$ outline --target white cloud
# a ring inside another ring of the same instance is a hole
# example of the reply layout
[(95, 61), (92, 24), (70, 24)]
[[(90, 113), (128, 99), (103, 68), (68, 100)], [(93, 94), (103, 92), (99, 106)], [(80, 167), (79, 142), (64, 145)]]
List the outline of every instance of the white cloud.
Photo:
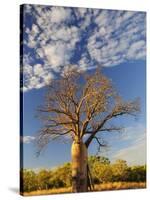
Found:
[(31, 136), (22, 136), (21, 138), (21, 142), (25, 143), (23, 144), (28, 144), (34, 141), (35, 139), (35, 137)]
[(32, 66), (28, 65), (24, 65), (23, 70), (24, 75), (32, 76), (33, 69)]
[(30, 4), (26, 4), (25, 7), (26, 9), (23, 11), (26, 13), (31, 13), (32, 7)]
[(67, 71), (68, 73), (70, 69), (70, 71), (75, 70), (80, 70), (80, 68), (78, 68), (78, 65), (66, 65), (63, 69), (62, 73), (61, 74), (63, 77), (65, 73), (66, 75)]
[(86, 8), (78, 8), (77, 10), (80, 17), (83, 18), (85, 17), (87, 10)]
[(138, 52), (139, 54), (139, 52), (142, 53), (143, 56), (143, 54), (146, 55), (145, 48), (146, 42), (143, 40), (139, 40), (141, 41), (138, 41), (132, 44), (129, 48), (127, 55), (128, 58), (136, 58)]
[(33, 59), (31, 55), (27, 53), (28, 54), (24, 54), (23, 57), (23, 65), (25, 66), (30, 64), (31, 61), (32, 63)]
[(105, 27), (101, 27), (99, 31), (100, 36), (104, 36), (106, 34), (106, 30)]
[(35, 37), (35, 35), (36, 37), (39, 32), (39, 29), (37, 25), (35, 24), (32, 25), (31, 33), (29, 33)]
[[(43, 6), (31, 5), (33, 6), (25, 6), (25, 13), (34, 18), (32, 26), (25, 25), (25, 31), (27, 35), (23, 41), (24, 45), (31, 49), (32, 53), (24, 51), (24, 61), (23, 65), (25, 69), (24, 72), (24, 87), (26, 91), (33, 88), (39, 88), (44, 86), (49, 78), (45, 78), (48, 73), (52, 77), (54, 72), (62, 74), (64, 66), (74, 64), (83, 69), (88, 70), (96, 67), (96, 64), (105, 67), (109, 67), (117, 65), (128, 60), (132, 60), (145, 59), (146, 52), (145, 31), (145, 13), (141, 12), (125, 11), (105, 10), (81, 8), (73, 8), (75, 9), (61, 7)], [(76, 48), (81, 48), (81, 54), (75, 59), (78, 49)], [(36, 60), (42, 60), (42, 65)]]
[(100, 14), (96, 17), (95, 22), (100, 26), (106, 25), (109, 18), (109, 14), (108, 14), (107, 10), (102, 10)]
[(30, 66), (25, 66), (24, 75), (26, 77), (24, 81), (24, 85), (22, 89), (25, 92), (34, 88), (34, 89), (38, 89), (44, 87), (46, 85), (50, 84), (50, 83), (54, 78), (54, 77), (53, 73), (48, 70), (46, 70), (41, 64), (37, 64), (32, 67)]
[(35, 75), (39, 76), (43, 74), (44, 72), (43, 68), (41, 64), (36, 64), (36, 66), (35, 64), (33, 69), (34, 71), (34, 75)]
[(32, 48), (36, 47), (36, 43), (35, 39), (32, 35), (30, 36), (29, 37), (29, 41), (28, 39), (29, 43), (28, 41), (28, 47)]
[[(130, 127), (126, 128), (122, 136), (119, 140), (119, 144), (123, 146), (123, 147), (118, 150), (116, 150), (113, 154), (112, 160), (120, 159), (127, 160), (127, 161), (130, 165), (141, 164), (145, 164), (146, 162), (146, 135), (145, 128), (141, 125), (140, 124), (135, 127)], [(123, 145), (126, 144), (125, 146)]]
[(46, 74), (42, 76), (44, 84), (44, 85), (48, 85), (53, 79), (54, 78), (53, 74), (49, 73), (47, 74)]
[(66, 60), (65, 59), (67, 49), (67, 45), (63, 42), (55, 42), (57, 43), (53, 43), (48, 45), (44, 47), (43, 47), (46, 58), (47, 59), (49, 64), (54, 67), (53, 68), (55, 71), (55, 67), (59, 67), (60, 65), (64, 65)]
[(38, 77), (34, 76), (32, 76), (32, 78), (30, 80), (30, 87), (32, 88), (36, 88), (40, 82), (40, 79)]
[(70, 10), (66, 12), (66, 10), (64, 8), (60, 7), (52, 7), (51, 10), (50, 15), (50, 19), (52, 23), (60, 23), (64, 21), (69, 19), (70, 17)]
[(78, 63), (78, 68), (82, 71), (84, 71), (94, 69), (96, 68), (96, 65), (94, 65), (93, 61), (89, 60), (86, 54), (82, 54), (81, 58)]
[[(116, 14), (110, 11), (104, 10), (97, 17), (95, 20), (99, 28), (99, 30), (95, 30), (94, 32), (88, 40), (88, 50), (90, 54), (92, 59), (94, 59), (98, 62), (103, 66), (113, 66), (123, 62), (127, 60), (145, 59), (146, 52), (145, 51), (144, 47), (146, 46), (145, 41), (145, 39), (139, 39), (142, 37), (146, 38), (145, 37), (144, 32), (140, 32), (145, 29), (145, 22), (143, 19), (143, 24), (141, 26), (141, 21), (140, 19), (140, 23), (137, 19), (141, 18), (142, 20), (143, 18), (143, 13), (138, 13), (130, 11), (121, 12), (121, 11), (116, 12)], [(100, 43), (98, 43), (99, 38), (100, 39)], [(115, 57), (116, 59), (112, 59), (112, 57)], [(137, 53), (139, 54), (137, 57)], [(111, 34), (113, 33), (114, 35)], [(120, 56), (117, 55), (119, 54)]]
[(26, 92), (28, 91), (28, 88), (24, 86), (23, 87), (22, 89), (21, 87), (21, 91)]
[(136, 142), (132, 144), (132, 146), (125, 148), (122, 149), (112, 158), (116, 160), (116, 159), (120, 159), (127, 160), (127, 161), (130, 165), (134, 165), (138, 164), (141, 165), (146, 163), (146, 141), (144, 140), (142, 141)]

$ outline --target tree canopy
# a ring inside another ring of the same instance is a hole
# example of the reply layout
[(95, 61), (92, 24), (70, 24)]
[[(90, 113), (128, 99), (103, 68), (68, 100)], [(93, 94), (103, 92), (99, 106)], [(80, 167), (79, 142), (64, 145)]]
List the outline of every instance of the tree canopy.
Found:
[(124, 115), (130, 115), (135, 116), (140, 109), (139, 99), (138, 98), (131, 101), (126, 101), (121, 98), (118, 94), (111, 81), (105, 76), (104, 76), (100, 70), (96, 70), (93, 74), (88, 74), (71, 68), (66, 71), (60, 79), (56, 79), (48, 86), (47, 91), (43, 105), (39, 106), (38, 110), (40, 119), (43, 120), (43, 128), (39, 132), (39, 134), (37, 138), (37, 142), (40, 149), (42, 149), (51, 139), (55, 139), (61, 136), (66, 136), (78, 141), (82, 140), (85, 135), (87, 135), (85, 143), (87, 147), (90, 145), (91, 141), (95, 138), (99, 145), (103, 145), (100, 139), (96, 134), (105, 131), (118, 131), (122, 130), (122, 126), (118, 126), (110, 124), (111, 119)]

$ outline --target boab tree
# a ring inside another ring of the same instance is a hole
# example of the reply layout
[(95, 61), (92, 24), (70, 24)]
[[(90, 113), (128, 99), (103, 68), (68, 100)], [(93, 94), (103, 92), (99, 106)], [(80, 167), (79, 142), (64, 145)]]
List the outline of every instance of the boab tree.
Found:
[(55, 139), (59, 137), (63, 137), (66, 138), (70, 136), (72, 140), (71, 157), (72, 155), (72, 192), (83, 192), (88, 191), (88, 181), (87, 152), (89, 146), (94, 138), (98, 143), (98, 145), (104, 145), (101, 143), (100, 136), (101, 132), (106, 131), (120, 131), (122, 128), (115, 125), (110, 124), (111, 120), (124, 115), (128, 115), (135, 116), (139, 110), (139, 103), (138, 99), (131, 101), (125, 101), (118, 95), (113, 86), (111, 82), (108, 78), (104, 76), (100, 70), (96, 70), (94, 73), (89, 75), (85, 73), (72, 69), (65, 71), (62, 77), (58, 80), (55, 79), (48, 87), (47, 92), (45, 97), (45, 101), (43, 105), (39, 107), (39, 115), (43, 121), (43, 128), (39, 132), (37, 139), (38, 146), (41, 150), (46, 144), (48, 144), (51, 139)]

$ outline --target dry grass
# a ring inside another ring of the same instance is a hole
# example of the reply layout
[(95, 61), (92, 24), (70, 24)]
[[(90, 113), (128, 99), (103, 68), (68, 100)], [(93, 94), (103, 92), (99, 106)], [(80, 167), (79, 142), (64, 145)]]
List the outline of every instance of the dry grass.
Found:
[(112, 183), (105, 183), (97, 185), (95, 185), (95, 191), (99, 191), (112, 190), (128, 189), (135, 189), (142, 188), (146, 188), (146, 183), (144, 182), (145, 183), (141, 182), (114, 182)]
[[(112, 182), (108, 183), (105, 183), (93, 186), (95, 187), (95, 190), (93, 191), (99, 191), (114, 190), (129, 189), (133, 189), (146, 188), (146, 183), (144, 182), (115, 182), (111, 183)], [(40, 195), (57, 194), (71, 193), (71, 187), (67, 188), (62, 188), (46, 190), (39, 190), (31, 192), (26, 192), (21, 195), (25, 196), (29, 196)]]
[(41, 195), (56, 194), (72, 193), (71, 192), (71, 187), (67, 188), (55, 188), (47, 190), (39, 190), (30, 192), (26, 192), (21, 195), (25, 196), (28, 196)]

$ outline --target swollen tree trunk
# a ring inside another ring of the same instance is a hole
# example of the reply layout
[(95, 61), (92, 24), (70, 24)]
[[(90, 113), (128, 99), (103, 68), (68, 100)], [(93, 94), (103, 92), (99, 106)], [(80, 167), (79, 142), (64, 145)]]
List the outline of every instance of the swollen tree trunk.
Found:
[(72, 144), (71, 152), (72, 160), (72, 192), (86, 192), (88, 191), (87, 180), (87, 149), (84, 143), (82, 141), (76, 142), (75, 140)]

